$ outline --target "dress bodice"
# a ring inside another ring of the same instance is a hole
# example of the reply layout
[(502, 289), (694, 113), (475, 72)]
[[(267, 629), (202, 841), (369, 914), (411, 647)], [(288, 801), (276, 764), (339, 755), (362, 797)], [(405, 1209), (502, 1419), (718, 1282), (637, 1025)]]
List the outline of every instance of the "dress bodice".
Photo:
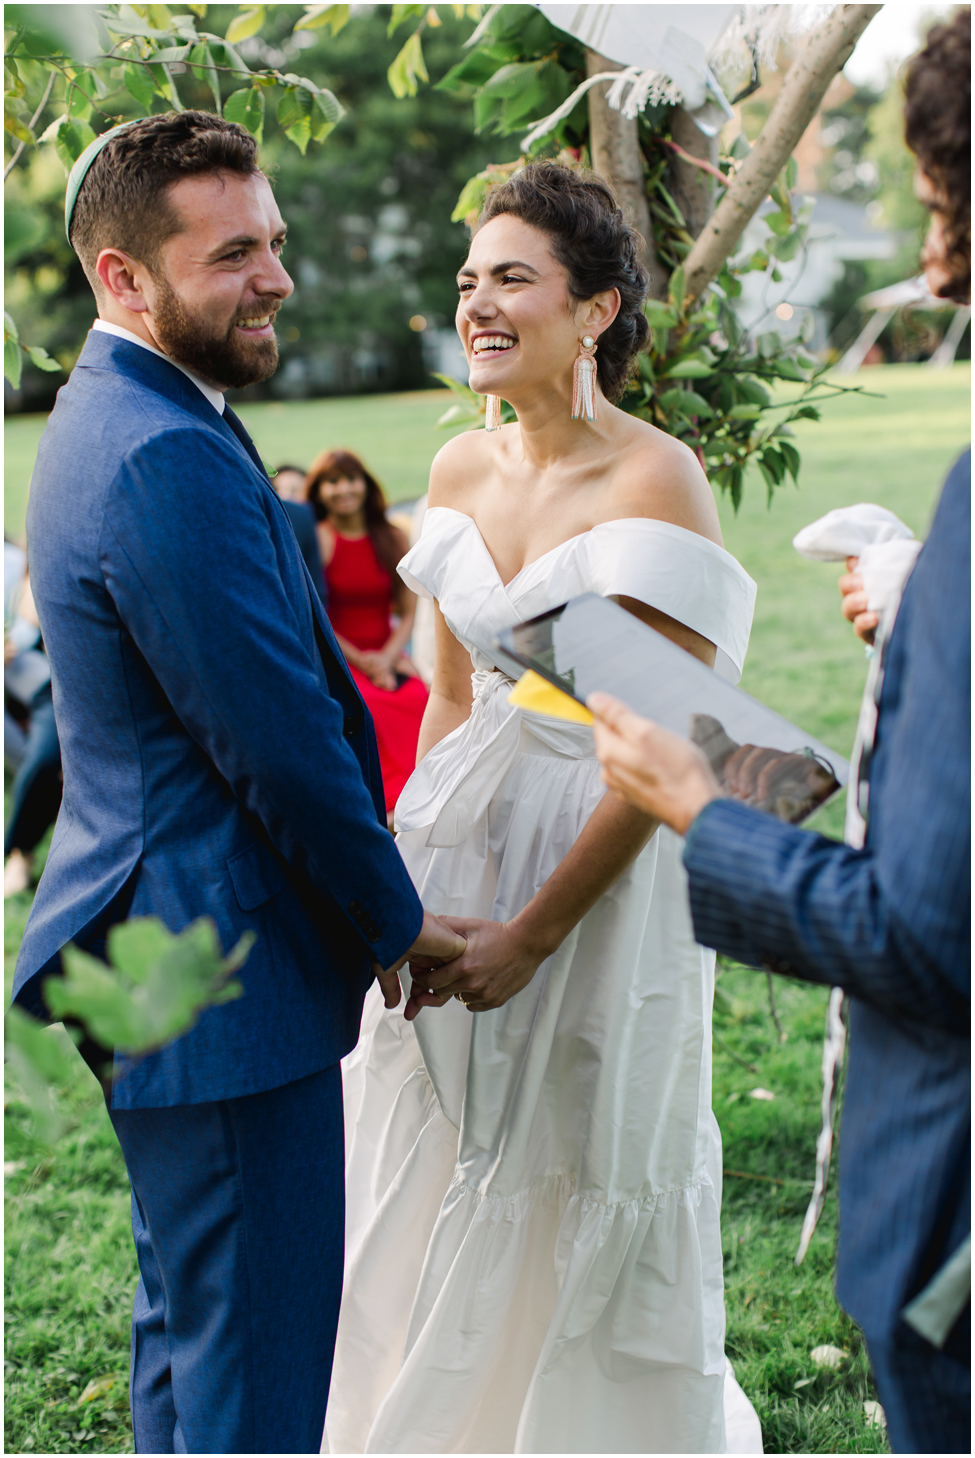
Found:
[(494, 667), (492, 639), (503, 628), (528, 619), (584, 593), (630, 596), (671, 616), (717, 645), (716, 672), (735, 682), (740, 677), (754, 609), (756, 585), (731, 554), (700, 535), (664, 521), (633, 517), (604, 523), (563, 542), (523, 568), (508, 584), (504, 584), (473, 518), (448, 507), (428, 508), (420, 539), (399, 564), (400, 574), (415, 593), (435, 597), (453, 634), (470, 650), (475, 669)]
[(511, 680), (495, 666), (493, 639), (501, 629), (531, 618), (586, 592), (632, 597), (673, 617), (717, 645), (716, 671), (735, 681), (740, 676), (755, 599), (755, 584), (729, 553), (697, 534), (665, 522), (640, 518), (606, 522), (551, 549), (504, 584), (473, 518), (449, 508), (431, 508), (426, 514), (420, 539), (399, 563), (399, 572), (412, 591), (436, 598), (450, 629), (472, 654), (474, 701), (470, 719), (434, 746), (419, 764), (396, 806), (396, 827), (403, 832), (425, 829), (427, 846), (457, 846), (477, 823), (527, 737), (534, 749), (570, 760), (593, 760), (592, 728), (532, 714), (508, 703)]
[(392, 577), (379, 559), (371, 537), (349, 538), (336, 533), (333, 555), (325, 570), (329, 592), (328, 613), (333, 629), (360, 650), (378, 650), (384, 646), (390, 636), (390, 617), (392, 594)]

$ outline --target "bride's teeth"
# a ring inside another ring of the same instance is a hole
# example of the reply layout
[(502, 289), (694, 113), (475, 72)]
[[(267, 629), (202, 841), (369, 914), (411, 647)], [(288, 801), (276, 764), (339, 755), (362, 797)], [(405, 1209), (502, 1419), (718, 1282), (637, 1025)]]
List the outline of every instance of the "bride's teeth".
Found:
[(480, 337), (473, 342), (473, 352), (479, 353), (491, 349), (497, 349), (504, 350), (512, 347), (515, 341), (505, 336), (494, 336), (492, 337)]

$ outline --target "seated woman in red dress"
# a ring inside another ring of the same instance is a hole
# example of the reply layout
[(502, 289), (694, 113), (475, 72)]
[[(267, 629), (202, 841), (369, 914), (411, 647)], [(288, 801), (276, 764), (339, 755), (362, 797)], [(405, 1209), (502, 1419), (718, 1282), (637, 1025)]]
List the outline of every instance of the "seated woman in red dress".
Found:
[(398, 796), (415, 765), (420, 724), (427, 701), (427, 690), (404, 652), (412, 631), (417, 598), (398, 577), (395, 567), (409, 547), (404, 534), (387, 520), (382, 489), (355, 454), (342, 450), (321, 453), (311, 466), (306, 481), (306, 494), (318, 520), (318, 538), (329, 591), (327, 614), (375, 724), (389, 821)]

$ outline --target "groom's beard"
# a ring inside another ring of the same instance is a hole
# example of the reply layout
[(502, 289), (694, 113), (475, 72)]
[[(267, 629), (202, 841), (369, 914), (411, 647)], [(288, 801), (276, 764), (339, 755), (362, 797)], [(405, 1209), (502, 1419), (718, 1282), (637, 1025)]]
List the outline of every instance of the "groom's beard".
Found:
[[(238, 333), (235, 318), (224, 333), (216, 332), (204, 322), (191, 316), (165, 276), (161, 274), (155, 275), (156, 293), (154, 316), (157, 340), (170, 357), (217, 387), (242, 388), (266, 379), (274, 373), (278, 360), (277, 342), (275, 337), (252, 340)], [(279, 299), (271, 297), (250, 306), (247, 317), (274, 316), (280, 306)]]

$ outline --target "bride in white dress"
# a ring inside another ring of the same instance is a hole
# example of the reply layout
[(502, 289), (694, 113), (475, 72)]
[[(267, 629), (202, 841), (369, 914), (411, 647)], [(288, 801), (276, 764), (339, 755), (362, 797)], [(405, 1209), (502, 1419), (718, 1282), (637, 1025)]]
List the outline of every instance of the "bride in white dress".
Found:
[[(453, 439), (435, 459), (422, 537), (399, 566), (410, 587), (437, 600), (437, 664), (416, 769), (397, 805), (398, 844), (425, 905), (469, 937), (465, 955), (440, 972), (415, 969), (406, 1018), (370, 994), (358, 1048), (345, 1064), (348, 1165), (347, 1268), (323, 1450), (335, 1453), (762, 1452), (758, 1422), (724, 1358), (720, 1138), (710, 1107), (710, 1034), (714, 955), (693, 942), (679, 838), (604, 790), (589, 728), (530, 714), (508, 704), (511, 682), (491, 660), (493, 634), (588, 590), (611, 596), (729, 678), (740, 674), (754, 604), (754, 584), (722, 547), (713, 495), (692, 453), (672, 438), (611, 406), (645, 337), (644, 278), (632, 237), (604, 184), (553, 164), (534, 164), (491, 194), (459, 278), (458, 326), (476, 391), (510, 400), (518, 422)], [(573, 366), (586, 335), (597, 340), (597, 420), (571, 419)]]

